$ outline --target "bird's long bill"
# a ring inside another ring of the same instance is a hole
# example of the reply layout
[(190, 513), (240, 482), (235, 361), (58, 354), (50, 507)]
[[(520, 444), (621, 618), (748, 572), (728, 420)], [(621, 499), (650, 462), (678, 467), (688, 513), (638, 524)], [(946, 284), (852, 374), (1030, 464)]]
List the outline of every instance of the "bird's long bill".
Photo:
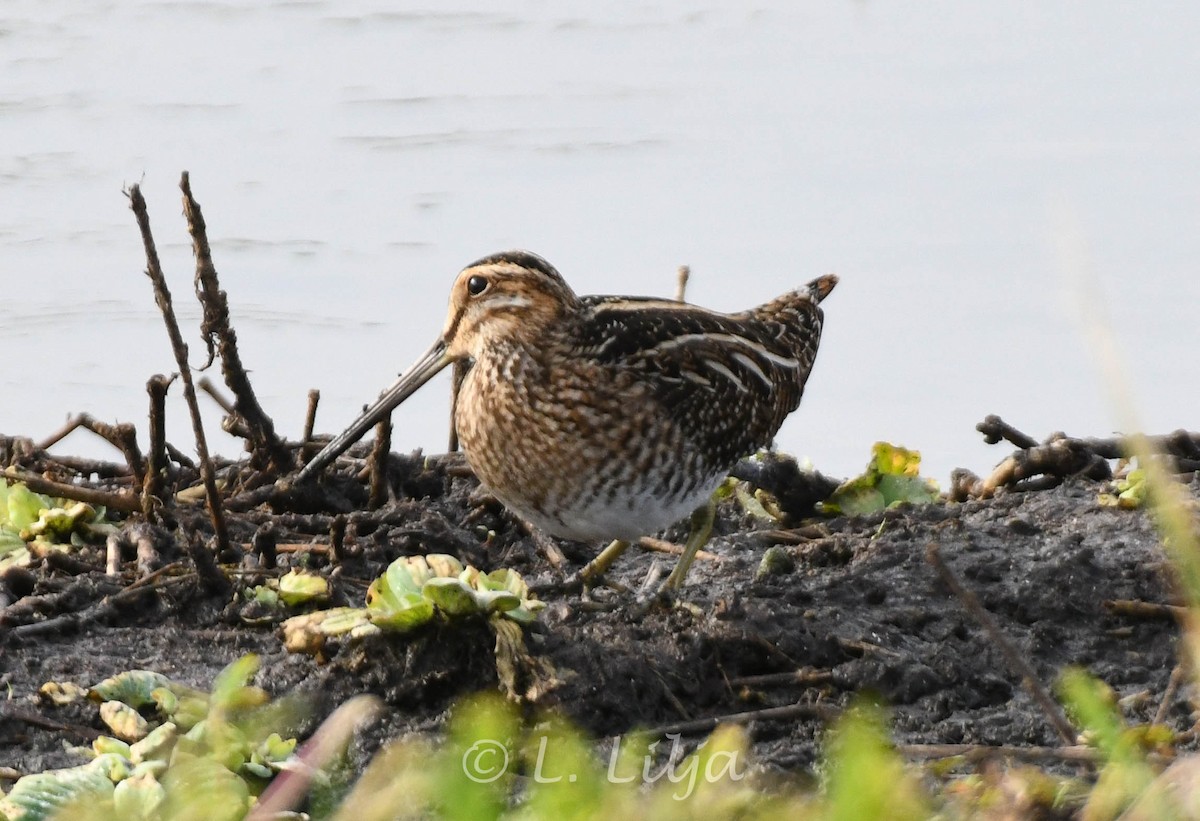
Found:
[(371, 428), (440, 371), (453, 361), (447, 354), (445, 342), (439, 340), (369, 406), (351, 426), (332, 440), (297, 474), (296, 482), (304, 481), (319, 472), (359, 439)]

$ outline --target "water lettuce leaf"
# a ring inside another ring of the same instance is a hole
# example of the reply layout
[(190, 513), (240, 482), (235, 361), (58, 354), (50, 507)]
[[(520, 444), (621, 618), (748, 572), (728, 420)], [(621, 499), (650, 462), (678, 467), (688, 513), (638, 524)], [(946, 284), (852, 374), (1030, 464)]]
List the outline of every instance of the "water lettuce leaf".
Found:
[(831, 515), (864, 515), (904, 503), (916, 504), (934, 502), (940, 495), (937, 483), (919, 476), (920, 452), (878, 441), (873, 447), (871, 460), (863, 474), (842, 484), (827, 500), (819, 505), (821, 512)]

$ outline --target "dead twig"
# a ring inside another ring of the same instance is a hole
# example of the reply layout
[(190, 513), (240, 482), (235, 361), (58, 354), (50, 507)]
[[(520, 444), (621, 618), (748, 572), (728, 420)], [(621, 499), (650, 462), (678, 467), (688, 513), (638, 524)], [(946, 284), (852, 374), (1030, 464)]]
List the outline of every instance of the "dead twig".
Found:
[(0, 705), (0, 718), (23, 723), (32, 726), (58, 733), (64, 733), (86, 741), (93, 741), (103, 734), (99, 730), (81, 725), (65, 724), (19, 708), (9, 702)]
[(95, 506), (104, 506), (126, 513), (141, 511), (141, 503), (137, 495), (129, 493), (103, 491), (92, 488), (49, 480), (39, 475), (13, 468), (5, 468), (4, 473), (5, 478), (25, 483), (30, 489), (36, 492), (86, 503)]
[(1135, 618), (1154, 619), (1159, 618), (1171, 620), (1181, 619), (1187, 614), (1188, 608), (1182, 606), (1136, 600), (1106, 600), (1101, 603), (1108, 611), (1116, 615)]
[[(149, 573), (135, 580), (121, 591), (113, 596), (113, 601), (122, 601), (133, 596), (133, 592), (156, 584), (161, 578), (182, 568), (182, 562), (172, 562)], [(188, 573), (184, 573), (172, 579), (193, 575)], [(152, 590), (166, 585), (159, 583)]]
[(663, 725), (649, 729), (645, 733), (652, 738), (676, 734), (685, 735), (708, 733), (721, 724), (731, 724), (744, 725), (754, 721), (788, 721), (798, 719), (819, 719), (823, 721), (829, 721), (836, 717), (839, 711), (834, 707), (822, 704), (798, 703), (792, 705), (773, 707), (692, 720)]
[(197, 470), (195, 463), (185, 454), (168, 441), (166, 444), (166, 450), (172, 461), (184, 468), (194, 471)]
[(926, 549), (926, 560), (937, 572), (943, 582), (959, 600), (971, 616), (981, 625), (991, 641), (1000, 651), (1012, 672), (1020, 677), (1023, 685), (1043, 711), (1056, 731), (1066, 744), (1073, 745), (1078, 735), (1038, 679), (1036, 673), (1004, 633), (991, 615), (980, 603), (974, 593), (965, 587), (941, 557), (937, 543), (930, 543)]
[(1061, 747), (967, 744), (901, 744), (896, 747), (897, 751), (906, 758), (925, 759), (934, 759), (962, 757), (972, 760), (995, 757), (1002, 757), (1039, 762), (1046, 761), (1053, 762), (1060, 761), (1090, 763), (1102, 760), (1102, 752), (1096, 748), (1083, 745), (1072, 745)]
[(193, 242), (193, 250), (196, 261), (195, 283), (197, 296), (203, 309), (201, 332), (208, 349), (210, 363), (215, 351), (220, 354), (222, 371), (226, 384), (234, 395), (237, 415), (246, 421), (252, 450), (252, 464), (260, 470), (269, 466), (281, 475), (293, 470), (295, 463), (291, 451), (275, 432), (273, 423), (259, 404), (239, 355), (236, 335), (231, 325), (226, 294), (220, 288), (206, 233), (206, 225), (199, 205), (193, 197), (187, 171), (181, 174), (180, 187), (183, 193), (184, 212)]
[(59, 468), (82, 477), (90, 477), (94, 475), (98, 478), (112, 480), (116, 483), (125, 484), (133, 484), (133, 474), (128, 465), (86, 458), (58, 455), (42, 454), (43, 458), (55, 468)]
[(990, 498), (1001, 486), (1011, 486), (1033, 477), (1042, 476), (1050, 477), (1055, 484), (1063, 478), (1084, 473), (1090, 478), (1100, 480), (1111, 478), (1111, 470), (1104, 458), (1089, 450), (1086, 444), (1079, 440), (1064, 437), (1033, 448), (1016, 452), (1002, 462), (971, 494), (979, 498)]
[(1184, 676), (1184, 668), (1182, 664), (1177, 664), (1173, 669), (1162, 697), (1152, 722), (1154, 724), (1164, 724), (1169, 710)]
[(77, 415), (70, 418), (62, 427), (45, 438), (42, 442), (35, 445), (38, 450), (47, 450), (60, 442), (60, 441), (80, 427), (80, 416)]
[(658, 681), (665, 698), (672, 706), (679, 715), (685, 720), (692, 720), (692, 714), (678, 697), (674, 694), (657, 665), (652, 658), (648, 660), (652, 671), (655, 677)]
[(791, 684), (812, 685), (827, 684), (833, 681), (833, 671), (826, 670), (804, 669), (793, 670), (795, 671), (732, 678), (728, 680), (729, 685), (736, 687), (766, 687), (785, 686)]
[[(653, 537), (640, 537), (637, 542), (638, 546), (643, 549), (654, 552), (678, 556), (682, 555), (684, 550), (683, 546)], [(723, 561), (722, 556), (703, 550), (698, 550), (694, 558), (709, 561)]]
[(138, 185), (134, 184), (129, 188), (128, 195), (139, 226), (147, 259), (146, 275), (152, 280), (156, 301), (163, 315), (183, 385), (184, 397), (190, 411), (200, 464), (200, 472), (205, 488), (208, 508), (214, 528), (218, 549), (223, 551), (228, 549), (229, 542), (226, 524), (216, 483), (215, 473), (208, 449), (188, 360), (188, 348), (182, 337), (173, 307), (171, 295), (166, 283), (151, 232), (146, 203)]
[(1005, 440), (1022, 449), (1029, 449), (1037, 446), (1037, 441), (1028, 435), (1010, 425), (997, 415), (991, 414), (975, 426), (978, 431), (983, 434), (987, 444), (995, 444)]
[(809, 524), (798, 527), (786, 529), (772, 529), (756, 531), (753, 535), (767, 544), (775, 545), (779, 544), (798, 545), (829, 537), (829, 530), (822, 524)]
[(533, 526), (525, 523), (526, 529), (534, 543), (554, 569), (560, 571), (566, 566), (567, 560), (561, 550), (551, 538)]
[(904, 658), (903, 654), (866, 641), (843, 638), (835, 635), (834, 639), (840, 648), (855, 656), (867, 657), (873, 655), (880, 655), (897, 659)]
[[(953, 498), (989, 498), (999, 487), (1016, 486), (1025, 489), (1057, 484), (1062, 479), (1079, 473), (1098, 480), (1112, 478), (1108, 461), (1129, 458), (1136, 453), (1134, 437), (1082, 438), (1069, 437), (1061, 433), (1054, 434), (1041, 444), (995, 415), (989, 415), (976, 426), (990, 445), (1007, 440), (1020, 449), (997, 466), (987, 479), (981, 480), (965, 472), (955, 478), (952, 491)], [(1144, 437), (1153, 449), (1171, 459), (1175, 472), (1192, 472), (1200, 469), (1200, 433), (1178, 430), (1169, 434)]]
[(136, 429), (129, 423), (111, 424), (97, 420), (83, 412), (73, 417), (58, 431), (53, 434), (37, 447), (43, 451), (56, 444), (72, 432), (81, 428), (88, 430), (108, 442), (122, 453), (138, 484), (142, 484), (144, 468), (143, 457), (137, 444)]
[[(898, 752), (908, 758), (921, 759), (939, 759), (960, 757), (973, 762), (999, 757), (1034, 762), (1071, 762), (1083, 764), (1103, 763), (1105, 754), (1102, 750), (1084, 745), (1073, 744), (1059, 747), (1003, 745), (959, 744), (903, 744), (895, 746)], [(1157, 767), (1165, 766), (1175, 759), (1174, 754), (1146, 753), (1146, 761)], [(1177, 742), (1183, 743), (1182, 737), (1177, 737)]]
[(237, 410), (233, 403), (226, 397), (222, 394), (212, 380), (206, 376), (200, 378), (197, 384), (198, 388), (203, 391), (229, 416), (237, 417)]
[(60, 615), (40, 621), (18, 625), (11, 628), (8, 634), (21, 639), (72, 631), (82, 625), (89, 624), (106, 619), (115, 614), (117, 605), (141, 596), (142, 594), (176, 585), (184, 587), (194, 583), (198, 577), (196, 573), (188, 573), (143, 585), (141, 581), (135, 582), (118, 592), (107, 596), (90, 606), (79, 611)]
[(99, 572), (100, 568), (79, 559), (67, 553), (55, 551), (50, 551), (42, 558), (46, 568), (68, 575), (76, 576), (94, 572)]

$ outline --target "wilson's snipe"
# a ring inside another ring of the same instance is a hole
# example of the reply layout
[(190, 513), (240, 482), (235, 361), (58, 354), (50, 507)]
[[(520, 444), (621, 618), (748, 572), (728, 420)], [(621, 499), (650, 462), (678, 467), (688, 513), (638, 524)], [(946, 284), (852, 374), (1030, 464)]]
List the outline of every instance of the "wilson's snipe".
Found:
[[(484, 485), (511, 510), (551, 535), (583, 541), (633, 539), (659, 531), (704, 505), (736, 460), (768, 444), (784, 420), (798, 405), (817, 352), (822, 326), (820, 302), (838, 282), (832, 274), (744, 313), (724, 314), (665, 299), (609, 296), (578, 297), (549, 263), (532, 253), (513, 251), (482, 258), (461, 271), (452, 287), (447, 323), (435, 344), (344, 432), (335, 438), (297, 475), (300, 482), (321, 470), (436, 373), (454, 361), (472, 361), (460, 390), (453, 418), (468, 461)], [(616, 543), (584, 572), (601, 573), (623, 548)], [(668, 584), (679, 586), (691, 560), (686, 554)]]

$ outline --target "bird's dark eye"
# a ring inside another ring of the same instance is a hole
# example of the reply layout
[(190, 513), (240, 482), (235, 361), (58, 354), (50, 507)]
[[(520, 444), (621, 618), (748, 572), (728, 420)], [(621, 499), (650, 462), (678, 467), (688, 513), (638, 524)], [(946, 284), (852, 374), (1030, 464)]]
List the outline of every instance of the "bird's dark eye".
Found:
[(467, 288), (470, 295), (476, 296), (482, 293), (488, 286), (488, 279), (480, 275), (476, 275), (469, 278)]

